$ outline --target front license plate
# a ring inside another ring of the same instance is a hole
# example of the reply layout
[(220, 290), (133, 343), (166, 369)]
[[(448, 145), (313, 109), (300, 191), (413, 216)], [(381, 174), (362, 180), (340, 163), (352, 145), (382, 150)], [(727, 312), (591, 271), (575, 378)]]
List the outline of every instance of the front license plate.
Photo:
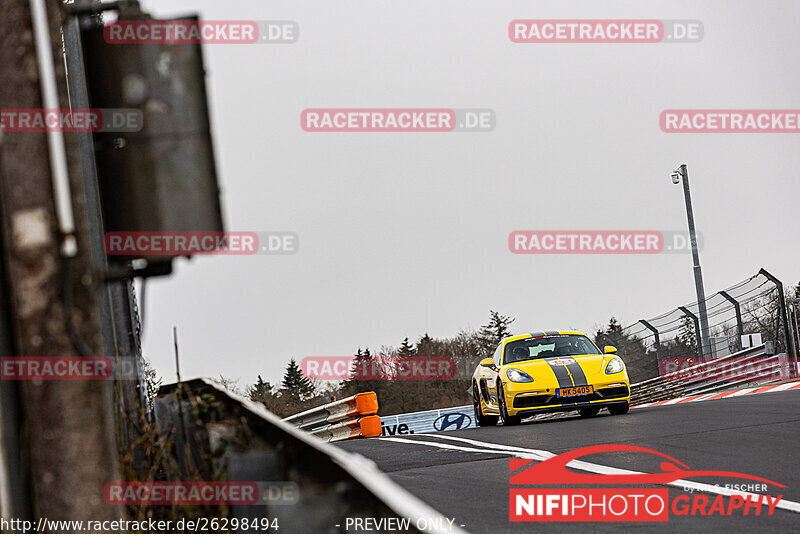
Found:
[(593, 393), (593, 386), (580, 386), (576, 387), (561, 388), (557, 390), (557, 397), (566, 397), (571, 396), (584, 395)]

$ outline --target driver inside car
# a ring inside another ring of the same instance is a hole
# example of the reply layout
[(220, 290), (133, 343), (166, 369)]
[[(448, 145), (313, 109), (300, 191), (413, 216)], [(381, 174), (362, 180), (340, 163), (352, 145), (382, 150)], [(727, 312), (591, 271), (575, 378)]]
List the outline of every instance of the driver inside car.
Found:
[(519, 361), (523, 361), (529, 359), (530, 355), (529, 347), (525, 346), (518, 346), (513, 349), (512, 356), (514, 362)]

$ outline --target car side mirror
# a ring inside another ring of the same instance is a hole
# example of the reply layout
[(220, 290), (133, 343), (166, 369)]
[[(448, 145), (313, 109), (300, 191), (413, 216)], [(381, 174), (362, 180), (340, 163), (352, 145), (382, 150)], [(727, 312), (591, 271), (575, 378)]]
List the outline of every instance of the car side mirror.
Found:
[(480, 361), (480, 365), (484, 367), (494, 367), (494, 362), (493, 358), (486, 358)]
[(607, 354), (613, 354), (617, 353), (617, 348), (612, 346), (605, 346), (604, 349), (604, 353)]

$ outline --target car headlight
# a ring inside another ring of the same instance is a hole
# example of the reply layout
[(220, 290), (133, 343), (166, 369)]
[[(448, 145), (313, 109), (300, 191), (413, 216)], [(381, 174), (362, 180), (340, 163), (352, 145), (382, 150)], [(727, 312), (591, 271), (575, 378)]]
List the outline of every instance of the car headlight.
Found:
[(532, 378), (526, 373), (518, 369), (512, 368), (509, 368), (506, 373), (507, 377), (513, 382), (533, 382), (533, 378)]
[(620, 357), (615, 357), (609, 361), (605, 369), (605, 374), (613, 374), (621, 372), (624, 368), (623, 362)]

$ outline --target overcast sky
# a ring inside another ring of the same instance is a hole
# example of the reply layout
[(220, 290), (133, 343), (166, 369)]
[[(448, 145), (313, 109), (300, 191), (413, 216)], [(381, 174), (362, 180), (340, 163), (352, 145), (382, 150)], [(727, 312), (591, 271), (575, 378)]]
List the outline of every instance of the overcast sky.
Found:
[[(800, 165), (799, 134), (666, 134), (659, 129), (659, 112), (675, 108), (797, 109), (800, 79), (796, 58), (800, 4), (792, 1), (535, 2), (432, 1), (274, 1), (144, 0), (142, 5), (159, 18), (197, 12), (205, 19), (292, 20), (300, 24), (299, 42), (281, 45), (208, 45), (204, 47), (214, 140), (227, 231), (295, 231), (301, 246), (298, 255), (208, 257), (177, 261), (174, 276), (149, 281), (143, 351), (169, 383), (175, 379), (170, 329), (179, 327), (183, 377), (223, 375), (249, 385), (259, 375), (278, 382), (290, 357), (350, 355), (359, 347), (393, 345), (422, 334), (445, 337), (486, 322), (490, 308), (516, 317), (516, 331), (573, 328), (589, 331), (615, 314), (625, 325), (695, 300), (690, 255), (513, 255), (507, 245), (512, 230), (686, 230), (686, 216), (681, 188), (672, 184), (669, 173), (681, 163), (688, 163), (698, 229), (704, 238), (701, 262), (709, 295), (766, 268), (789, 284), (800, 281), (799, 219)], [(703, 21), (704, 37), (700, 43), (612, 44), (514, 44), (506, 35), (509, 22), (517, 18), (694, 19)], [(300, 128), (301, 111), (318, 107), (439, 108), (490, 108), (496, 112), (496, 129), (488, 133), (307, 133)]]

